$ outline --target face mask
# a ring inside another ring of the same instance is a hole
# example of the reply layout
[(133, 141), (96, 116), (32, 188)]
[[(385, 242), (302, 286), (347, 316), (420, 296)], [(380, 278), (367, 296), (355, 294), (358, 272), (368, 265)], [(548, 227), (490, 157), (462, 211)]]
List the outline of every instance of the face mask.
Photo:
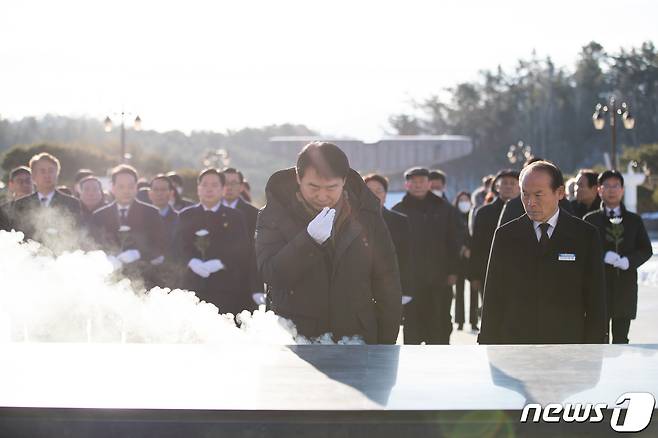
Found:
[(471, 207), (471, 203), (468, 201), (462, 201), (458, 203), (458, 207), (461, 212), (463, 213), (467, 213), (470, 211)]
[(432, 190), (432, 193), (439, 197), (443, 197), (443, 191), (441, 190)]

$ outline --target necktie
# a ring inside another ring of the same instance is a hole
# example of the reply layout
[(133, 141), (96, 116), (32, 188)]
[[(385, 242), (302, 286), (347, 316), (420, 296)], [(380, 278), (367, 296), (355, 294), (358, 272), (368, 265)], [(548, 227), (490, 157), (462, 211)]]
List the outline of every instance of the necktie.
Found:
[(119, 209), (120, 215), (120, 221), (121, 225), (125, 225), (127, 221), (127, 208), (121, 208)]
[(41, 205), (42, 207), (46, 207), (47, 205), (48, 199), (47, 197), (44, 197), (40, 198)]
[(542, 253), (546, 253), (548, 248), (550, 239), (548, 234), (548, 230), (550, 226), (548, 223), (540, 223), (539, 227), (541, 231), (541, 236), (539, 242), (539, 246)]
[(609, 218), (615, 218), (615, 214), (614, 210), (611, 209), (609, 212)]

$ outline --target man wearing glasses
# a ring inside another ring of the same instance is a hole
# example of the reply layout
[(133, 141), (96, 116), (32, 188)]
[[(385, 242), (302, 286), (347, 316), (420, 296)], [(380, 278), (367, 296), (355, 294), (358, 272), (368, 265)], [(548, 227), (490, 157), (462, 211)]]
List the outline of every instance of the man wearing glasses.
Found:
[(622, 174), (615, 170), (607, 170), (598, 176), (598, 193), (603, 202), (600, 209), (587, 214), (583, 219), (598, 228), (603, 247), (607, 296), (608, 324), (612, 326), (612, 343), (629, 343), (628, 335), (631, 320), (636, 318), (638, 289), (637, 284), (637, 268), (647, 261), (652, 255), (652, 246), (642, 220), (638, 214), (627, 211), (622, 201), (624, 193), (624, 179)]

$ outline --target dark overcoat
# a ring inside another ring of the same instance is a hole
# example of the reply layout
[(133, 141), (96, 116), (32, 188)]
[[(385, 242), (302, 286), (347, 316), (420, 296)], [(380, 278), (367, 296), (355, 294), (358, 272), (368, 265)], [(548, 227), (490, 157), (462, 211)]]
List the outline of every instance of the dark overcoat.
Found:
[(623, 227), (622, 243), (618, 247), (607, 238), (612, 226), (609, 219), (606, 215), (604, 208), (590, 213), (583, 219), (597, 227), (601, 240), (604, 254), (608, 251), (614, 251), (629, 259), (629, 269), (625, 270), (618, 269), (608, 264), (604, 265), (606, 278), (608, 311), (611, 318), (622, 318), (635, 319), (637, 311), (638, 288), (637, 281), (637, 269), (652, 257), (652, 248), (650, 240), (640, 216), (626, 210), (622, 204), (622, 221), (619, 225)]
[(236, 209), (242, 212), (245, 219), (248, 233), (251, 240), (253, 241), (255, 234), (256, 225), (258, 216), (259, 209), (249, 203), (245, 201), (241, 198), (239, 198), (236, 207)]
[(414, 286), (414, 281), (412, 257), (412, 250), (410, 244), (410, 228), (408, 218), (404, 214), (384, 208), (382, 210), (382, 215), (390, 234), (396, 251), (403, 295), (413, 296)]
[(478, 339), (479, 344), (550, 344), (605, 343), (607, 330), (605, 284), (600, 240), (595, 227), (560, 210), (557, 224), (550, 239), (548, 249), (544, 251), (540, 249), (532, 221), (525, 215), (504, 225), (497, 229), (493, 240), (485, 284), (481, 332)]
[(448, 275), (456, 275), (459, 271), (459, 253), (463, 239), (463, 226), (457, 209), (443, 199), (430, 192), (421, 200), (414, 198), (408, 194), (399, 203), (394, 206), (393, 210), (404, 214), (408, 217), (411, 233), (411, 246), (413, 250), (413, 256), (414, 272), (417, 289), (439, 288), (446, 287)]
[(352, 213), (330, 239), (321, 246), (307, 233), (307, 225), (311, 220), (296, 195), (298, 188), (295, 169), (291, 168), (274, 173), (266, 185), (267, 204), (259, 213), (256, 234), (256, 251), (259, 270), (267, 286), (272, 308), (277, 313), (292, 320), (301, 334), (312, 338), (331, 331), (336, 339), (346, 336), (359, 335), (369, 344), (395, 344), (399, 329), (401, 314), (401, 291), (397, 261), (394, 246), (381, 214), (380, 204), (356, 171), (351, 170), (346, 179), (345, 189)]
[(482, 206), (473, 212), (474, 217), (473, 221), (471, 243), (471, 256), (469, 260), (468, 278), (472, 280), (484, 281), (491, 245), (501, 212), (505, 204), (498, 196), (493, 202)]

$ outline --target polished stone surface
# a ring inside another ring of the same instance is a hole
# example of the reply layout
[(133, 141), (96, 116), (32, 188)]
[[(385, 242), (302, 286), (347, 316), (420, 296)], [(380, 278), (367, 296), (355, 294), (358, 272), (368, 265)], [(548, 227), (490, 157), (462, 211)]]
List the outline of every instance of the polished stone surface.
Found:
[(649, 392), (658, 397), (658, 345), (478, 346), (258, 346), (228, 347), (204, 345), (62, 344), (15, 344), (0, 344), (0, 407), (16, 407), (268, 411), (396, 411), (519, 410), (527, 403), (606, 403), (613, 407), (618, 396), (629, 391)]

